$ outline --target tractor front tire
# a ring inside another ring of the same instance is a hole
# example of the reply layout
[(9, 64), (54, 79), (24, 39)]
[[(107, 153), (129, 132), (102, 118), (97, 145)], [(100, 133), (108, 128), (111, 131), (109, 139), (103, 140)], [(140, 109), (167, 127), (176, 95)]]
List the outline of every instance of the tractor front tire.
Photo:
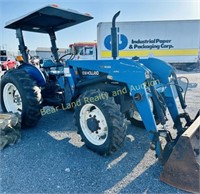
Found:
[[(145, 127), (141, 117), (138, 111), (135, 107), (131, 107), (129, 111), (126, 112), (126, 117), (131, 123), (133, 125), (140, 128), (145, 129)], [(148, 98), (152, 112), (153, 114), (154, 110), (154, 105), (152, 100), (150, 97)]]
[(74, 116), (75, 120), (75, 124), (78, 129), (78, 133), (81, 135), (82, 139), (85, 143), (86, 147), (95, 152), (101, 155), (107, 155), (111, 154), (117, 150), (122, 146), (126, 136), (126, 132), (127, 124), (125, 117), (120, 111), (120, 105), (116, 104), (113, 97), (109, 97), (108, 93), (97, 90), (89, 90), (85, 92), (77, 99), (76, 104)]
[(36, 82), (29, 74), (22, 70), (18, 69), (12, 69), (14, 70), (10, 70), (2, 77), (1, 84), (1, 105), (2, 109), (4, 112), (8, 112), (19, 113), (21, 116), (21, 122), (22, 128), (26, 128), (35, 126), (37, 124), (41, 117), (41, 111), (40, 113), (42, 99), (41, 95), (41, 91), (40, 89), (36, 84)]

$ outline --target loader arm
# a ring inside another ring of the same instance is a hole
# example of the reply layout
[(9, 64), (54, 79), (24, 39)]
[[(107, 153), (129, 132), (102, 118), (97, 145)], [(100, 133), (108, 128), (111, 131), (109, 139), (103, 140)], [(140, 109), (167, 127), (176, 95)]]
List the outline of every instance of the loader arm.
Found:
[[(166, 105), (169, 111), (177, 130), (178, 136), (180, 136), (184, 131), (183, 126), (182, 128), (181, 122), (179, 117), (179, 113), (177, 105), (177, 101), (176, 103), (175, 98), (172, 88), (172, 84), (173, 85), (177, 86), (177, 78), (175, 72), (175, 68), (170, 65), (167, 63), (159, 59), (155, 58), (150, 58), (146, 59), (143, 59), (139, 61), (152, 71), (155, 77), (163, 84), (165, 88), (164, 93), (164, 97)], [(182, 94), (178, 91), (180, 91), (180, 88), (177, 88), (177, 92), (179, 95), (179, 100), (181, 104), (184, 103), (183, 100)], [(186, 108), (186, 105), (185, 105), (181, 107), (184, 109)]]

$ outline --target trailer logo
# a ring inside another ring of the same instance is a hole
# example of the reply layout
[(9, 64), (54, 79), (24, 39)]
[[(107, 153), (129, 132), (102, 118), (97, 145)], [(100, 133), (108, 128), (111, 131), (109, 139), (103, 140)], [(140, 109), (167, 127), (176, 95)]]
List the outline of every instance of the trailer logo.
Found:
[[(128, 40), (126, 36), (123, 34), (119, 34), (118, 37), (118, 49), (121, 50), (125, 49), (126, 48), (128, 44)], [(111, 50), (111, 35), (110, 35), (106, 36), (106, 37), (104, 41), (104, 44), (106, 48), (106, 49)]]

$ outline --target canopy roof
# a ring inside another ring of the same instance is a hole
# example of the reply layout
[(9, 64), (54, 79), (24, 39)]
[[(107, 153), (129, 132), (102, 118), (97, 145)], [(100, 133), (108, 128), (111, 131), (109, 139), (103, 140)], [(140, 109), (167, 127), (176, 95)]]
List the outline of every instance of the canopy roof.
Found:
[(30, 13), (17, 19), (7, 22), (5, 28), (16, 29), (21, 28), (22, 30), (34, 32), (47, 33), (52, 30), (55, 31), (61, 30), (68, 27), (84, 22), (88, 20), (93, 19), (93, 17), (88, 14), (82, 14), (76, 11), (68, 9), (66, 10), (58, 8), (57, 6), (50, 5)]

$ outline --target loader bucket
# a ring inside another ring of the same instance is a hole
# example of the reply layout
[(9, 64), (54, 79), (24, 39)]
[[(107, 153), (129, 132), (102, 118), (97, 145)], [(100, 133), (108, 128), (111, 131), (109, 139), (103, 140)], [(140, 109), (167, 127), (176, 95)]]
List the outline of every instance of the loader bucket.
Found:
[(198, 116), (194, 122), (192, 124), (180, 137), (171, 154), (164, 167), (164, 169), (160, 177), (161, 181), (178, 188), (184, 190), (195, 193), (200, 193), (200, 152), (199, 154), (200, 146), (200, 138), (199, 140), (200, 132), (200, 116)]

